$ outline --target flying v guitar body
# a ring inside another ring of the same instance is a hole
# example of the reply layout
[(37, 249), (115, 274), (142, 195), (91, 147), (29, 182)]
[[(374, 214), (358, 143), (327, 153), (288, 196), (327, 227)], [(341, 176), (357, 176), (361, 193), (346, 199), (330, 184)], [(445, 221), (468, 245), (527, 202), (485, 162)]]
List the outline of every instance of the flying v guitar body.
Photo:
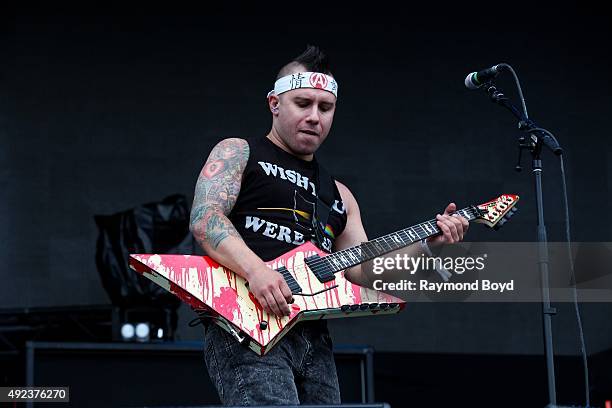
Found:
[(308, 242), (268, 263), (269, 267), (283, 273), (294, 295), (294, 303), (290, 305), (291, 315), (282, 318), (265, 312), (249, 290), (246, 280), (230, 270), (220, 265), (208, 256), (180, 255), (130, 254), (130, 268), (152, 280), (197, 310), (206, 309), (217, 324), (260, 355), (265, 354), (299, 321), (397, 313), (405, 307), (405, 302), (388, 294), (359, 286), (348, 281), (342, 271), (323, 278), (324, 282), (308, 266), (306, 260), (317, 270), (317, 265), (326, 254)]

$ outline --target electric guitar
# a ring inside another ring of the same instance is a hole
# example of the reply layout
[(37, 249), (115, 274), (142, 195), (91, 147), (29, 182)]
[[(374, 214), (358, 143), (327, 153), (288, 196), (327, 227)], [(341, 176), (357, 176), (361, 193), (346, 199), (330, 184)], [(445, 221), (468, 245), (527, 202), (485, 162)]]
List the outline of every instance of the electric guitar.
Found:
[[(282, 274), (293, 294), (294, 303), (290, 304), (290, 316), (281, 317), (265, 312), (248, 288), (248, 284), (245, 279), (206, 256), (157, 254), (131, 254), (129, 262), (131, 268), (175, 295), (198, 311), (202, 311), (217, 324), (259, 355), (265, 355), (298, 321), (350, 317), (394, 314), (404, 309), (406, 303), (397, 297), (351, 283), (343, 276), (346, 269), (441, 233), (434, 219), (389, 234), (350, 248), (327, 254), (310, 242), (301, 245), (272, 261), (265, 264)], [(479, 222), (496, 229), (505, 223), (517, 209), (515, 206), (519, 199), (518, 195), (506, 194), (477, 206), (473, 205), (454, 212), (470, 221)]]

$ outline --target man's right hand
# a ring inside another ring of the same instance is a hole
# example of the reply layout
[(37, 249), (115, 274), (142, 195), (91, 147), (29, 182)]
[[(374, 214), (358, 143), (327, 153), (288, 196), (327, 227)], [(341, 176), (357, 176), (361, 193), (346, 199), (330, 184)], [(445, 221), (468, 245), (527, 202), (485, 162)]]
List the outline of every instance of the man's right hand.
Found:
[(250, 290), (266, 312), (274, 314), (281, 317), (290, 315), (290, 309), (288, 303), (293, 303), (293, 296), (286, 282), (281, 274), (264, 265), (254, 270), (250, 271), (248, 281)]

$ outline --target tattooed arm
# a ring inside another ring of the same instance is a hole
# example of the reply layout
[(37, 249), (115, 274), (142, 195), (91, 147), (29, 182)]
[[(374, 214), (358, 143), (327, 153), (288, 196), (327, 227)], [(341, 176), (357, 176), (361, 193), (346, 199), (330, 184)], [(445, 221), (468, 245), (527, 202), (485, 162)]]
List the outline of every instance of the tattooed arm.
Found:
[(249, 147), (247, 141), (240, 139), (225, 139), (214, 147), (199, 175), (196, 185), (191, 213), (190, 228), (195, 238), (207, 253), (211, 254), (217, 250), (222, 242), (229, 237), (241, 240), (240, 236), (227, 217), (234, 205), (240, 190), (241, 178), (249, 156)]
[(197, 180), (191, 214), (190, 229), (196, 240), (209, 256), (249, 281), (249, 289), (266, 311), (280, 316), (289, 314), (288, 302), (292, 300), (291, 292), (281, 274), (272, 270), (247, 246), (227, 216), (231, 212), (240, 191), (242, 175), (249, 156), (249, 145), (244, 139), (231, 138), (223, 140), (213, 148)]

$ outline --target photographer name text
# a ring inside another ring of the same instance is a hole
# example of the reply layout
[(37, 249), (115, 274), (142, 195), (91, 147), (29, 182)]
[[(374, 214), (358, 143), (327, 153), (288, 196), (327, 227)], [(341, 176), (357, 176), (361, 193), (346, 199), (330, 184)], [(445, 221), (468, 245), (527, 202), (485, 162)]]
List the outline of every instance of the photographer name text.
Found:
[(431, 292), (460, 291), (484, 291), (497, 292), (501, 293), (514, 291), (514, 280), (503, 282), (496, 282), (484, 279), (473, 281), (475, 282), (432, 282), (422, 279), (418, 281), (413, 281), (404, 279), (397, 282), (385, 282), (382, 280), (374, 280), (373, 285), (374, 289), (384, 291), (427, 291)]

